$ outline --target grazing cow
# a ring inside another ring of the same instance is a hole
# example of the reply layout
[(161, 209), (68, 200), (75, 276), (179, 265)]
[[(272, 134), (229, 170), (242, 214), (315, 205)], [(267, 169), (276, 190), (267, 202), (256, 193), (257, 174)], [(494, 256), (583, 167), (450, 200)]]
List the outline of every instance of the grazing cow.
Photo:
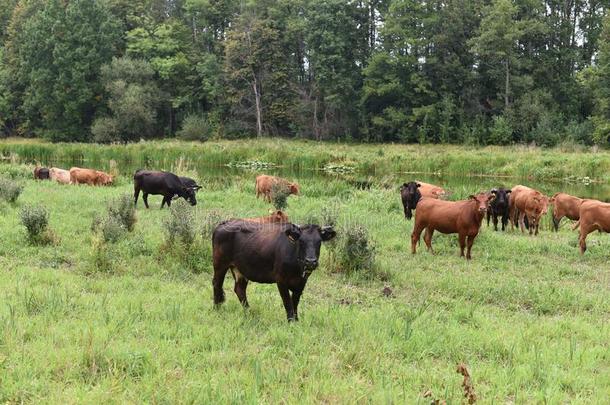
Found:
[(44, 167), (36, 166), (34, 169), (33, 173), (34, 179), (39, 180), (48, 180), (50, 177), (50, 173), (49, 169)]
[(552, 221), (553, 220), (554, 231), (558, 231), (559, 225), (562, 218), (566, 217), (574, 221), (578, 221), (580, 217), (580, 205), (586, 200), (560, 192), (553, 195), (549, 202), (553, 205)]
[(112, 184), (113, 180), (112, 176), (104, 172), (91, 169), (80, 168), (76, 167), (72, 167), (69, 172), (70, 172), (70, 184), (77, 184), (100, 185), (108, 185)]
[(196, 192), (203, 187), (199, 185), (198, 185), (196, 181), (193, 179), (187, 177), (179, 176), (179, 178), (184, 185), (189, 188), (191, 188)]
[(185, 186), (178, 176), (170, 172), (160, 171), (139, 170), (134, 173), (134, 205), (137, 205), (140, 190), (143, 192), (143, 200), (147, 209), (149, 208), (148, 201), (148, 194), (163, 195), (163, 200), (161, 206), (161, 210), (166, 203), (170, 207), (171, 201), (175, 196), (182, 197), (193, 206), (197, 204), (195, 192), (197, 187), (189, 187)]
[(213, 260), (214, 274), (213, 278), (214, 304), (218, 307), (225, 299), (223, 284), (226, 273), (231, 268), (235, 281), (234, 290), (243, 306), (248, 307), (246, 289), (249, 281), (261, 283), (276, 283), (286, 311), (288, 321), (298, 321), (298, 305), (309, 276), (318, 266), (321, 242), (330, 240), (337, 235), (331, 227), (321, 227), (317, 225), (298, 226), (290, 223), (270, 225), (253, 223), (241, 220), (229, 220), (218, 225), (213, 232)]
[(62, 184), (70, 184), (70, 171), (53, 167), (49, 169), (50, 173), (50, 179)]
[(404, 184), (400, 187), (401, 197), (405, 218), (409, 220), (412, 218), (412, 210), (415, 210), (418, 203), (422, 197), (421, 193), (418, 189), (422, 186), (418, 183), (412, 181)]
[(416, 212), (414, 229), (411, 238), (412, 253), (416, 254), (416, 246), (420, 238), (421, 233), (425, 228), (424, 240), (428, 248), (432, 253), (432, 237), (435, 230), (445, 234), (458, 233), (461, 254), (463, 258), (465, 246), (467, 248), (466, 259), (471, 260), (471, 250), (474, 240), (478, 234), (484, 216), (488, 208), (489, 203), (495, 196), (490, 193), (481, 193), (476, 195), (471, 195), (468, 200), (454, 202), (427, 198), (422, 198), (419, 203)]
[(290, 194), (299, 195), (299, 187), (298, 183), (290, 182), (287, 180), (279, 177), (267, 175), (260, 175), (256, 177), (255, 189), (257, 198), (262, 195), (265, 200), (271, 203), (272, 193), (272, 189), (274, 185), (278, 184), (286, 188), (287, 192)]
[(497, 189), (495, 188), (491, 190), (491, 193), (495, 195), (495, 198), (490, 202), (490, 206), (487, 212), (487, 226), (489, 226), (490, 220), (493, 217), (494, 230), (497, 231), (498, 229), (498, 217), (501, 217), (501, 228), (503, 232), (508, 224), (509, 216), (509, 206), (510, 196), (511, 190), (507, 190), (502, 187)]
[(584, 200), (580, 206), (579, 213), (579, 222), (576, 223), (573, 229), (576, 229), (580, 225), (579, 239), (580, 253), (583, 255), (587, 248), (586, 243), (586, 239), (587, 235), (596, 230), (603, 232), (610, 232), (610, 204), (595, 200)]
[(527, 219), (530, 234), (538, 235), (540, 220), (547, 212), (549, 199), (539, 191), (520, 185), (513, 187), (509, 203), (510, 209), (511, 222), (514, 227), (518, 223), (522, 232), (525, 232), (525, 220)]
[(256, 223), (288, 223), (289, 219), (287, 215), (281, 210), (276, 211), (271, 213), (267, 216), (248, 218), (241, 219), (244, 221)]

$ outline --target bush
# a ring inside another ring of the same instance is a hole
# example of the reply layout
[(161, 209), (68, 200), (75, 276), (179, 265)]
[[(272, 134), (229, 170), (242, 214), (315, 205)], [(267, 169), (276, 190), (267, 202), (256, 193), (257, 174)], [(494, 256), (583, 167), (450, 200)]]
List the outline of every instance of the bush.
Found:
[(121, 221), (117, 217), (109, 215), (103, 219), (99, 222), (98, 229), (101, 233), (102, 238), (106, 242), (116, 242), (125, 236), (127, 230)]
[(137, 220), (135, 207), (132, 198), (129, 194), (123, 194), (123, 195), (110, 202), (108, 206), (108, 213), (109, 217), (113, 218), (129, 232), (133, 231), (135, 224)]
[(343, 241), (343, 246), (341, 259), (340, 263), (342, 268), (346, 273), (361, 272), (367, 272), (370, 276), (375, 269), (375, 249), (370, 240), (367, 229), (361, 225), (357, 225), (348, 227), (341, 232)]
[(166, 236), (166, 240), (168, 244), (173, 244), (177, 241), (188, 247), (192, 245), (195, 239), (196, 234), (195, 225), (195, 216), (192, 207), (186, 202), (181, 199), (170, 207), (169, 216), (164, 220), (163, 225)]
[(203, 240), (210, 240), (214, 229), (223, 219), (221, 212), (216, 210), (212, 210), (205, 213), (202, 221), (201, 222), (201, 233)]
[(286, 184), (282, 184), (280, 181), (272, 185), (271, 192), (271, 199), (274, 206), (276, 210), (280, 210), (284, 211), (288, 205), (287, 200), (290, 192)]
[(109, 117), (103, 117), (95, 120), (91, 127), (91, 132), (93, 136), (95, 142), (102, 143), (110, 143), (115, 142), (120, 140), (120, 136), (119, 132), (118, 123), (116, 119)]
[(206, 141), (211, 137), (214, 131), (213, 125), (204, 117), (192, 114), (185, 118), (182, 124), (182, 128), (177, 132), (177, 136), (181, 139), (191, 141)]
[(490, 131), (489, 135), (489, 139), (490, 143), (500, 145), (506, 145), (511, 143), (512, 139), (513, 129), (512, 129), (509, 121), (503, 116), (494, 116), (493, 119), (493, 124)]
[(28, 241), (32, 244), (47, 244), (53, 241), (53, 237), (52, 234), (48, 228), (49, 214), (45, 208), (41, 206), (24, 206), (20, 212), (20, 218), (22, 223), (26, 230)]
[(6, 178), (0, 178), (0, 198), (8, 202), (13, 203), (17, 200), (23, 190), (23, 186), (16, 182)]

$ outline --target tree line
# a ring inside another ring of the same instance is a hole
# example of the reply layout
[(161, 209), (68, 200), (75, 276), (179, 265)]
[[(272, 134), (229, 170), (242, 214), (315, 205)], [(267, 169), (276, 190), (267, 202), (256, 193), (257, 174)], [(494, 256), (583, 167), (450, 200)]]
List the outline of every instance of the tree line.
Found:
[(610, 146), (610, 29), (609, 0), (146, 0), (0, 0), (0, 132), (6, 136), (44, 137), (53, 141), (124, 142), (172, 136), (194, 139), (270, 136), (385, 142), (504, 144), (519, 142), (550, 146), (566, 141), (591, 145)]

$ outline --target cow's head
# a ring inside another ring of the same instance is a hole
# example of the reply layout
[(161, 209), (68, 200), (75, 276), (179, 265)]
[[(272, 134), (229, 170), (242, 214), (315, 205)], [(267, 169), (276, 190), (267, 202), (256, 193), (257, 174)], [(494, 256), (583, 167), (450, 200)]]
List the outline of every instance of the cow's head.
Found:
[(422, 197), (419, 188), (421, 184), (414, 182), (403, 183), (403, 184), (400, 188), (401, 196), (405, 210), (405, 216), (408, 220), (412, 218), (412, 210), (415, 209), (417, 204)]
[(290, 183), (289, 186), (289, 190), (290, 194), (299, 195), (299, 187), (298, 183)]
[(196, 196), (196, 189), (193, 187), (187, 187), (183, 186), (179, 195), (183, 198), (193, 206), (197, 205)]
[(287, 223), (289, 220), (288, 216), (282, 211), (280, 210), (276, 210), (278, 211), (270, 212), (270, 218), (272, 223)]
[(336, 236), (336, 232), (329, 226), (321, 227), (317, 225), (305, 225), (301, 227), (290, 223), (285, 233), (290, 242), (297, 247), (297, 260), (303, 271), (303, 276), (310, 273), (317, 268), (320, 252), (321, 243), (332, 239)]
[(470, 195), (468, 199), (476, 202), (477, 210), (479, 213), (484, 214), (487, 210), (489, 206), (489, 203), (495, 198), (495, 194), (491, 193), (480, 193), (476, 195)]
[(490, 191), (490, 193), (494, 195), (495, 198), (493, 200), (494, 206), (501, 208), (508, 207), (509, 203), (509, 195), (511, 192), (511, 190), (507, 190), (501, 187), (497, 189), (495, 188)]

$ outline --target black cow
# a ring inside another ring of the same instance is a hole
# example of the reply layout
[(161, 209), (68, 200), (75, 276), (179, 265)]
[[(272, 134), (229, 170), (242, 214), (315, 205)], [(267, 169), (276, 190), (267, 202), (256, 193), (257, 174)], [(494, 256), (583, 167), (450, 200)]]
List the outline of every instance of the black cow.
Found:
[(509, 202), (511, 190), (500, 187), (501, 188), (491, 190), (491, 193), (495, 195), (495, 197), (490, 203), (490, 208), (487, 212), (487, 224), (489, 227), (490, 218), (493, 218), (494, 230), (497, 231), (498, 229), (498, 218), (500, 215), (501, 219), (502, 231), (504, 231), (508, 223), (509, 217)]
[(288, 321), (298, 320), (297, 306), (309, 276), (318, 266), (321, 242), (330, 240), (336, 236), (336, 232), (330, 227), (321, 227), (317, 225), (298, 226), (293, 224), (262, 224), (247, 222), (240, 220), (230, 220), (221, 223), (215, 229), (212, 237), (214, 274), (213, 278), (214, 304), (218, 307), (225, 299), (223, 284), (226, 273), (231, 269), (235, 282), (234, 290), (243, 306), (248, 307), (246, 292), (248, 281), (263, 283), (276, 283), (286, 311)]
[(143, 198), (146, 208), (149, 208), (147, 199), (149, 194), (158, 195), (163, 195), (163, 199), (161, 209), (166, 204), (171, 207), (171, 200), (176, 196), (184, 198), (193, 206), (197, 204), (194, 188), (185, 186), (177, 175), (169, 172), (159, 171), (138, 170), (134, 175), (134, 204), (137, 204), (140, 191), (143, 191)]
[(36, 166), (33, 172), (34, 178), (34, 179), (43, 180), (49, 180), (50, 178), (50, 173), (49, 168)]
[(415, 210), (417, 204), (422, 197), (422, 196), (419, 190), (420, 184), (413, 182), (404, 183), (400, 188), (405, 218), (409, 220), (412, 218), (412, 210)]
[(180, 176), (179, 177), (179, 178), (185, 187), (192, 188), (195, 192), (202, 188), (202, 186), (198, 185), (196, 181), (194, 179), (186, 177)]

